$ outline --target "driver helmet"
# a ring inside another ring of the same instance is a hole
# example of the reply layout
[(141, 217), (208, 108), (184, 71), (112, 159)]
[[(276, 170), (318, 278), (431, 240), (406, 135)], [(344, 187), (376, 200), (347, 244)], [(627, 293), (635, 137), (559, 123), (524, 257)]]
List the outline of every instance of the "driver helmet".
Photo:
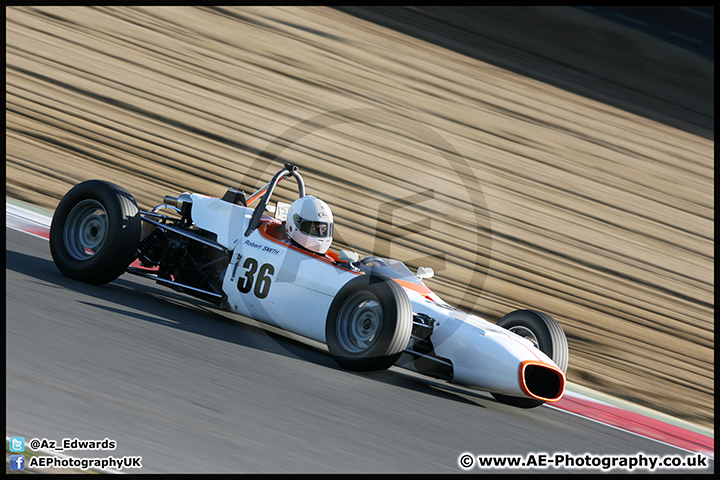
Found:
[(329, 206), (323, 201), (313, 196), (307, 195), (294, 201), (288, 210), (286, 224), (286, 232), (292, 240), (301, 246), (313, 252), (323, 255), (327, 252), (332, 242), (333, 228), (333, 216)]

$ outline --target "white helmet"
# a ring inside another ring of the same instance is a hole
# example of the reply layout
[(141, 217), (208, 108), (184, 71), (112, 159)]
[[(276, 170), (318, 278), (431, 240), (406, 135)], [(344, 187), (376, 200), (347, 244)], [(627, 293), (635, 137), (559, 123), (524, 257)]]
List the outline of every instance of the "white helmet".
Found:
[(318, 254), (325, 254), (332, 243), (333, 227), (333, 215), (328, 205), (323, 201), (311, 196), (307, 195), (294, 201), (288, 210), (286, 224), (286, 230), (290, 238), (300, 245)]

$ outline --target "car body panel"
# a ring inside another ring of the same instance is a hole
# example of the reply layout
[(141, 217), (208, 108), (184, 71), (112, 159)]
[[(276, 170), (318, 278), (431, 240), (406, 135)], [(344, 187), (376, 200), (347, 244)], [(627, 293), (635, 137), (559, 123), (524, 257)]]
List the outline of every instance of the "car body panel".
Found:
[(551, 368), (559, 370), (556, 364), (544, 353), (535, 347), (527, 340), (478, 316), (466, 313), (443, 302), (431, 300), (415, 291), (406, 288), (406, 292), (410, 298), (414, 314), (421, 314), (433, 320), (433, 330), (429, 338), (436, 356), (450, 361), (453, 366), (453, 382), (483, 388), (493, 392), (517, 396), (526, 396), (519, 373), (520, 363), (529, 361), (544, 364)]
[(190, 195), (192, 199), (192, 220), (199, 228), (217, 234), (217, 243), (227, 248), (233, 248), (241, 238), (252, 214), (252, 209), (227, 202), (219, 198), (194, 193)]
[(273, 237), (267, 230), (279, 228), (279, 222), (264, 221), (259, 228), (237, 241), (223, 283), (223, 290), (227, 294), (230, 310), (320, 342), (325, 342), (325, 323), (330, 305), (335, 295), (342, 286), (358, 274), (351, 271), (338, 267), (327, 257), (305, 252), (286, 241)]

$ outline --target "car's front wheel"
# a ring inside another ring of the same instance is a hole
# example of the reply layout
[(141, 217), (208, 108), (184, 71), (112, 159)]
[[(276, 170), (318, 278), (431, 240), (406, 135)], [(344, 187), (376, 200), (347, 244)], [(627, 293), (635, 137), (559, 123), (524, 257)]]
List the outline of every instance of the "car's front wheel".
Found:
[(100, 180), (89, 180), (81, 183), (72, 188), (62, 199), (53, 216), (50, 232), (50, 248), (52, 257), (59, 270), (68, 277), (92, 284), (101, 284), (111, 282), (122, 274), (135, 257), (141, 234), (141, 221), (137, 205), (132, 195), (120, 186)]
[(408, 345), (412, 328), (412, 310), (410, 302), (402, 287), (394, 281), (384, 276), (369, 274), (354, 278), (342, 287), (331, 304), (326, 322), (326, 340), (329, 351), (339, 365), (351, 371), (371, 371), (387, 369), (395, 363)]

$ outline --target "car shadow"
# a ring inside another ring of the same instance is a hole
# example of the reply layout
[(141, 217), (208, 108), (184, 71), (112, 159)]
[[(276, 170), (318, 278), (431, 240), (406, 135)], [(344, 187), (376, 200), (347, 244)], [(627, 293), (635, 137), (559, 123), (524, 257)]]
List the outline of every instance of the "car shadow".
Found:
[(420, 393), (485, 408), (483, 402), (497, 402), (490, 396), (417, 374), (398, 367), (376, 372), (352, 372), (339, 367), (328, 353), (296, 339), (286, 337), (264, 328), (228, 318), (235, 315), (224, 312), (208, 302), (165, 288), (158, 288), (150, 280), (126, 274), (111, 283), (103, 285), (91, 285), (65, 277), (50, 260), (41, 258), (6, 249), (6, 268), (32, 278), (31, 282), (45, 287), (69, 289), (98, 301), (77, 300), (80, 304), (165, 327), (177, 329), (230, 343), (303, 361), (351, 375), (359, 376)]

